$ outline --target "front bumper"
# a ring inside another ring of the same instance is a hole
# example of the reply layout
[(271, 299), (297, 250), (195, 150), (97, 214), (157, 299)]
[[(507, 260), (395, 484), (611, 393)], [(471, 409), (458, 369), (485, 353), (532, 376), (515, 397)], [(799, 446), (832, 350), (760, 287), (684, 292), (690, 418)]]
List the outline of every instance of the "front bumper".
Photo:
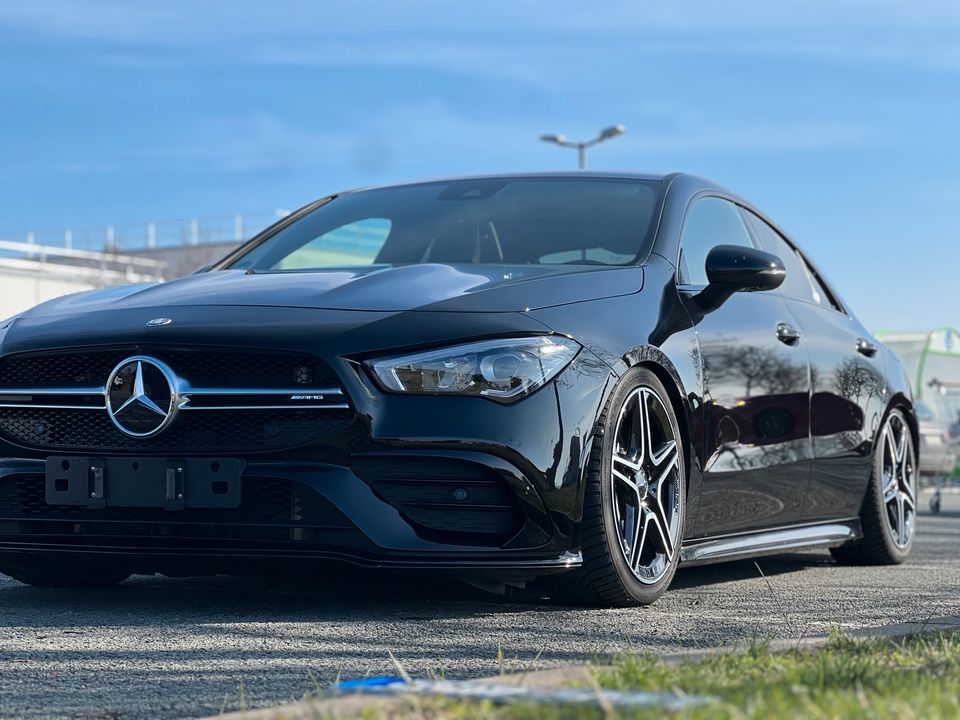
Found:
[[(109, 507), (101, 509), (50, 506), (40, 497), (47, 455), (68, 455), (0, 443), (0, 508), (0, 569), (29, 562), (39, 555), (102, 557), (133, 572), (179, 574), (246, 571), (254, 567), (322, 561), (342, 561), (365, 567), (499, 573), (511, 577), (532, 577), (580, 565), (578, 528), (582, 499), (582, 479), (598, 411), (610, 370), (585, 353), (552, 383), (520, 402), (508, 406), (476, 398), (398, 396), (381, 393), (354, 362), (329, 357), (356, 412), (351, 425), (321, 440), (275, 452), (246, 454), (241, 507), (232, 509), (196, 511)], [(79, 447), (75, 454), (88, 457), (93, 454)], [(182, 456), (203, 457), (193, 449)], [(164, 449), (166, 458), (180, 456)]]

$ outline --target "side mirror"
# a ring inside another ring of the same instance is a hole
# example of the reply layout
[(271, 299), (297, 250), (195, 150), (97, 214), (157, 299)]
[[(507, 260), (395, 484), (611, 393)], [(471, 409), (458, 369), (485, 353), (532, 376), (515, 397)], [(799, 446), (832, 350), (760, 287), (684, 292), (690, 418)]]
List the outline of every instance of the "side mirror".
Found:
[(785, 268), (782, 261), (775, 255), (750, 247), (730, 245), (720, 245), (713, 248), (707, 255), (705, 266), (707, 278), (710, 285), (732, 292), (747, 291), (766, 291), (776, 289), (783, 283), (785, 276)]

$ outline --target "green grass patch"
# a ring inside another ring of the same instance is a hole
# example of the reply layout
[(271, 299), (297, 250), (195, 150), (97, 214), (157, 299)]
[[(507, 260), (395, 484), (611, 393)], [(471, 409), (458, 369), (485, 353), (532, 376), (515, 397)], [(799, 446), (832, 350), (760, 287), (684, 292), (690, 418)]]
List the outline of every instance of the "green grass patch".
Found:
[(663, 709), (631, 709), (603, 707), (603, 690), (666, 691), (711, 698), (709, 703), (668, 716), (692, 720), (800, 718), (913, 719), (933, 720), (960, 718), (960, 632), (925, 634), (897, 642), (885, 640), (857, 641), (836, 632), (825, 649), (806, 651), (771, 652), (764, 643), (736, 652), (678, 664), (668, 664), (652, 655), (616, 657), (611, 667), (593, 672), (599, 707), (563, 707), (523, 704), (500, 706), (487, 703), (460, 703), (431, 699), (410, 700), (386, 710), (381, 708), (363, 714), (369, 720), (404, 720), (415, 717), (427, 720), (566, 720), (625, 718), (664, 718)]
[[(763, 644), (738, 653), (717, 655), (699, 661), (670, 666), (651, 656), (634, 656), (617, 659), (612, 670), (598, 673), (598, 684), (607, 689), (666, 690), (715, 698), (712, 704), (677, 714), (683, 718), (903, 718), (960, 718), (960, 632), (924, 634), (898, 643), (887, 640), (857, 641), (835, 632), (826, 648), (815, 651), (772, 652)], [(652, 717), (658, 713), (638, 713), (635, 717)]]

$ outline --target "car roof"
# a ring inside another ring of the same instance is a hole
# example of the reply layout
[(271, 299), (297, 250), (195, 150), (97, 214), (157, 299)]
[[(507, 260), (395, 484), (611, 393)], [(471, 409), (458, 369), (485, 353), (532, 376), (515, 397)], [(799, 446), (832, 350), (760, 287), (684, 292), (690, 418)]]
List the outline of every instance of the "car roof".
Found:
[(413, 186), (436, 183), (477, 180), (497, 180), (551, 178), (578, 178), (638, 180), (669, 183), (679, 178), (683, 178), (687, 184), (698, 186), (698, 188), (719, 190), (731, 194), (730, 191), (708, 180), (686, 173), (651, 173), (616, 171), (537, 171), (535, 172), (522, 172), (475, 174), (456, 176), (446, 176), (359, 187), (333, 194), (339, 195), (370, 190)]

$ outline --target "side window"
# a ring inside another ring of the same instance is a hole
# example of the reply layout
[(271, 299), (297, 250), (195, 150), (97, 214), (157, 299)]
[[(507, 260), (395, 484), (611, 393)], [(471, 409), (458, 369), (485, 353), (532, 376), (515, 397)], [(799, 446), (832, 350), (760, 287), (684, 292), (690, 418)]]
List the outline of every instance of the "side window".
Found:
[(752, 213), (747, 211), (750, 220), (753, 225), (763, 249), (778, 256), (783, 262), (786, 272), (784, 281), (780, 288), (780, 292), (789, 297), (806, 301), (819, 303), (810, 280), (810, 274), (804, 262), (797, 252), (789, 245), (779, 233), (764, 221)]
[(814, 297), (815, 302), (834, 309), (839, 312), (844, 312), (844, 311), (833, 295), (810, 268), (804, 259), (804, 266), (807, 272), (810, 282), (813, 287)]
[(705, 266), (706, 258), (710, 250), (719, 245), (735, 245), (751, 247), (753, 244), (736, 205), (720, 198), (712, 197), (698, 199), (689, 212), (685, 222), (681, 244), (679, 280), (681, 284), (706, 285), (707, 281)]
[(373, 264), (390, 233), (392, 225), (390, 220), (383, 218), (367, 218), (352, 222), (332, 230), (308, 242), (281, 260), (274, 269), (283, 270), (294, 270), (310, 268), (336, 266), (360, 266)]

